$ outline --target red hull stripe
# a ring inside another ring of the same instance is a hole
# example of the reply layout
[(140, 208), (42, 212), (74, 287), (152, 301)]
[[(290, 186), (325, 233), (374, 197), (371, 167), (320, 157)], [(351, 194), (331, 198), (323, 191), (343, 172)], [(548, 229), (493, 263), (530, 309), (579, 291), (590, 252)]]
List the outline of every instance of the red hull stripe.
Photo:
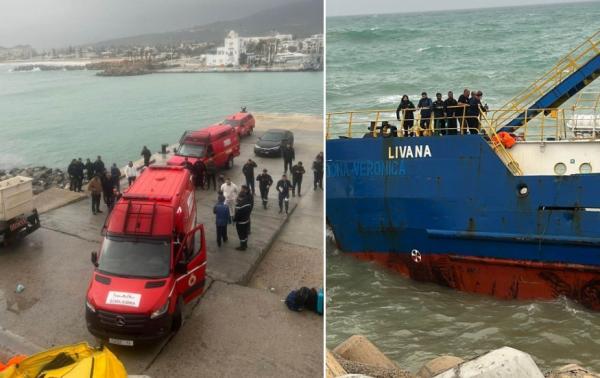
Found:
[(365, 252), (348, 254), (360, 259), (377, 262), (377, 263), (418, 281), (432, 282), (466, 292), (489, 295), (503, 299), (531, 300), (536, 299), (551, 299), (562, 296), (572, 299), (593, 310), (600, 311), (600, 268), (570, 264), (552, 264), (528, 261), (446, 255), (424, 254), (414, 250), (410, 253), (375, 253)]

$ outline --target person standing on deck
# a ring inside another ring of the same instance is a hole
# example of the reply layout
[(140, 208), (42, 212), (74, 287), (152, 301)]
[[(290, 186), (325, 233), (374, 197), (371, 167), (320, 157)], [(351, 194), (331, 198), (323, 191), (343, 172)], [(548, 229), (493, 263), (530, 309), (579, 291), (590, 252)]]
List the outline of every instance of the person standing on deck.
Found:
[(403, 136), (405, 137), (409, 136), (410, 130), (414, 125), (414, 113), (415, 107), (413, 103), (409, 99), (407, 95), (403, 95), (400, 103), (396, 111), (396, 117), (399, 122), (401, 119), (400, 115), (402, 112), (403, 116), (402, 118), (401, 125), (403, 132)]
[(438, 92), (436, 95), (436, 100), (432, 103), (432, 107), (434, 119), (434, 125), (435, 135), (445, 135), (447, 134), (445, 118), (444, 106), (444, 102), (442, 99), (442, 94)]
[(231, 224), (231, 215), (228, 206), (224, 204), (225, 198), (220, 194), (218, 198), (218, 203), (214, 206), (213, 211), (215, 215), (217, 239), (217, 244), (220, 248), (222, 242), (228, 242), (227, 227), (230, 222)]
[(210, 187), (211, 180), (213, 184), (213, 190), (216, 191), (217, 189), (216, 178), (217, 172), (217, 168), (215, 163), (213, 159), (209, 158), (207, 161), (206, 166), (206, 183), (207, 191)]
[(267, 169), (263, 169), (262, 173), (258, 175), (256, 179), (259, 183), (259, 188), (264, 209), (267, 209), (268, 195), (269, 189), (273, 182), (272, 177), (267, 173)]
[(422, 92), (422, 96), (418, 103), (417, 108), (420, 109), (420, 117), (421, 115), (420, 123), (420, 127), (425, 130), (430, 130), (431, 117), (432, 111), (432, 101), (428, 97), (426, 92)]
[(246, 250), (248, 241), (250, 218), (252, 210), (252, 197), (247, 186), (243, 185), (236, 201), (234, 220), (236, 223), (236, 228), (240, 242), (240, 246), (235, 249), (239, 250)]
[(323, 181), (323, 169), (324, 165), (323, 156), (323, 152), (320, 152), (316, 157), (315, 161), (313, 163), (312, 168), (314, 175), (314, 190), (316, 190), (318, 185), (319, 189), (323, 189), (322, 185)]
[(143, 148), (140, 154), (142, 157), (143, 155), (144, 163), (144, 164), (146, 167), (150, 165), (150, 159), (152, 154), (151, 151), (146, 147), (148, 146), (143, 146)]
[(125, 174), (127, 178), (128, 182), (128, 186), (131, 186), (134, 181), (136, 180), (137, 176), (137, 171), (135, 167), (134, 168), (133, 163), (134, 162), (130, 161), (129, 162), (125, 169)]
[(479, 118), (482, 110), (487, 112), (487, 105), (483, 106), (482, 107), (481, 100), (483, 94), (481, 91), (473, 92), (472, 96), (469, 102), (468, 112), (467, 113), (469, 117), (469, 123), (468, 121), (469, 129), (471, 134), (478, 134), (480, 129), (480, 122)]
[(302, 162), (297, 162), (299, 163), (294, 166), (293, 166), (291, 170), (292, 176), (292, 196), (295, 197), (296, 189), (297, 187), (298, 196), (301, 197), (301, 187), (303, 175), (305, 174), (305, 170), (302, 164)]
[(245, 177), (246, 181), (246, 185), (250, 190), (251, 188), (251, 193), (254, 197), (255, 193), (255, 185), (254, 181), (255, 179), (254, 174), (254, 170), (257, 166), (256, 161), (255, 163), (252, 159), (248, 159), (248, 160), (244, 165), (242, 169), (242, 171)]
[(460, 107), (457, 114), (460, 128), (460, 134), (466, 133), (467, 123), (467, 110), (469, 103), (470, 91), (467, 87), (463, 90), (463, 94), (460, 95), (458, 99), (458, 104)]
[(295, 160), (295, 151), (291, 144), (287, 143), (284, 148), (283, 146), (282, 149), (282, 154), (284, 162), (284, 172), (286, 175), (289, 166), (290, 171), (291, 171), (292, 165), (293, 160)]
[(459, 113), (458, 102), (454, 99), (452, 91), (449, 91), (447, 99), (444, 102), (444, 107), (446, 115), (446, 125), (447, 135), (457, 135), (457, 116)]
[(230, 208), (230, 214), (234, 214), (236, 200), (238, 196), (239, 192), (238, 186), (231, 182), (231, 178), (227, 177), (225, 183), (221, 185), (220, 189), (225, 197), (225, 204)]
[(277, 184), (275, 189), (279, 192), (278, 198), (279, 202), (279, 213), (282, 213), (285, 204), (285, 213), (288, 214), (289, 204), (289, 194), (292, 187), (292, 183), (288, 180), (286, 175), (284, 174)]

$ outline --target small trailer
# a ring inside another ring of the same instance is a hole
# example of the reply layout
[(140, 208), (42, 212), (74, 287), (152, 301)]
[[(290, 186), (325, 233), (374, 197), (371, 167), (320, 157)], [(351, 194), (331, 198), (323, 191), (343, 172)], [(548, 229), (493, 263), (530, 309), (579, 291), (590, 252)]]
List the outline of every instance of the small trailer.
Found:
[(33, 200), (32, 179), (28, 177), (17, 176), (0, 182), (0, 245), (8, 245), (11, 241), (22, 238), (31, 233), (40, 227), (39, 217), (37, 211), (34, 206)]

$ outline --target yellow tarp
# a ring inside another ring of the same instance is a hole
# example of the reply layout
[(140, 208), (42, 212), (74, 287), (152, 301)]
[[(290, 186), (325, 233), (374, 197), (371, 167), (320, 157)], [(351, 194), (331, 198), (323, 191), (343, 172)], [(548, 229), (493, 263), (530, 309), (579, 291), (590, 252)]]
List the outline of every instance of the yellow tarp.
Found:
[[(39, 376), (46, 378), (56, 378), (60, 377), (65, 378), (126, 378), (127, 374), (123, 365), (111, 351), (107, 348), (98, 349), (90, 347), (86, 342), (72, 345), (54, 348), (31, 356), (25, 359), (16, 365), (12, 365), (0, 372), (0, 378), (35, 378)], [(69, 357), (75, 361), (64, 366), (60, 367), (48, 368), (48, 364), (56, 360), (65, 360)], [(61, 358), (56, 359), (62, 352), (65, 356)]]

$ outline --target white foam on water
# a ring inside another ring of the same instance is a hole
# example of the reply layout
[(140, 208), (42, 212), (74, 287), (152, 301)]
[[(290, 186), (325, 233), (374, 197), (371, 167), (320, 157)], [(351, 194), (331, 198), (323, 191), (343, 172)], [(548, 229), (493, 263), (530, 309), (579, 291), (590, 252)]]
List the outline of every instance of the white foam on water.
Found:
[(386, 96), (380, 97), (377, 99), (377, 103), (382, 104), (399, 103), (402, 97), (402, 95), (390, 95)]

